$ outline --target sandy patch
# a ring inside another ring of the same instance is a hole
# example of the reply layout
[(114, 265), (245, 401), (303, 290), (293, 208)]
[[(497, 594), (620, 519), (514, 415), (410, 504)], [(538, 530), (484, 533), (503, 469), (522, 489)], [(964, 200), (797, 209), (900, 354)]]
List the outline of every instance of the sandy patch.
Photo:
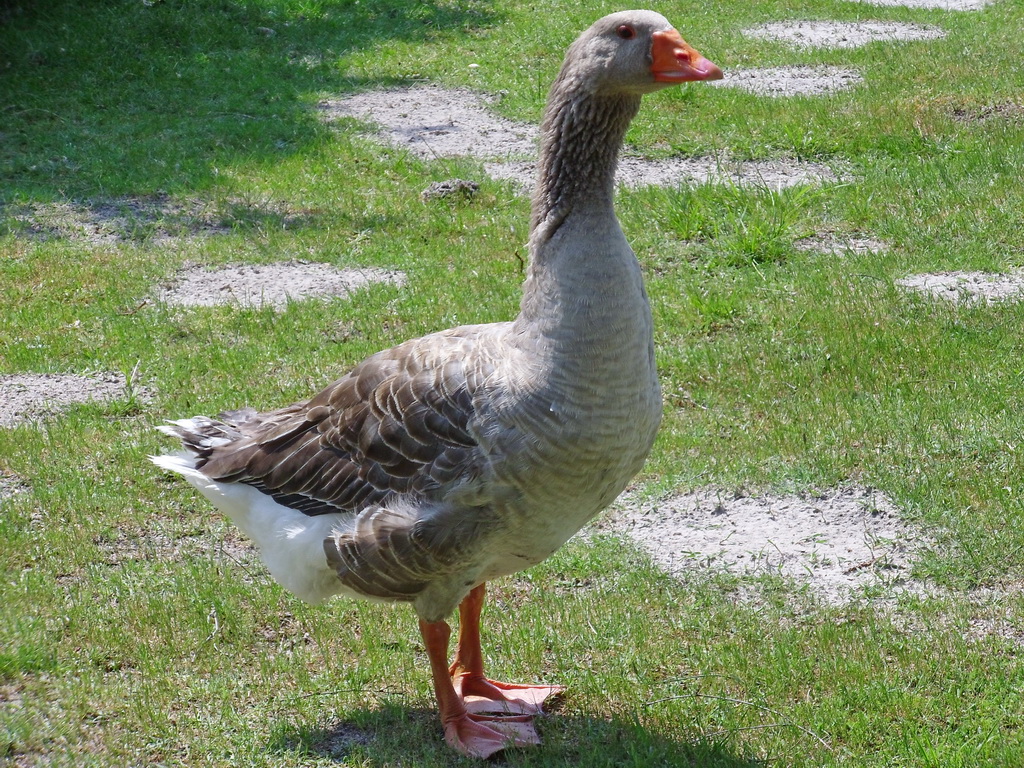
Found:
[[(404, 89), (367, 92), (320, 103), (328, 121), (343, 116), (357, 117), (379, 124), (384, 142), (426, 158), (468, 156), (500, 162), (485, 162), (485, 170), (493, 179), (516, 181), (524, 190), (532, 187), (535, 174), (534, 161), (525, 159), (536, 156), (538, 129), (534, 126), (518, 124), (493, 114), (488, 107), (494, 100), (477, 93), (425, 85)], [(752, 183), (777, 188), (834, 179), (833, 171), (819, 165), (794, 161), (732, 163), (716, 158), (650, 160), (640, 157), (626, 156), (620, 159), (617, 181), (621, 186), (634, 187), (654, 185), (669, 186), (715, 182), (728, 183)]]
[(915, 548), (924, 540), (901, 521), (894, 505), (881, 493), (853, 486), (814, 496), (745, 496), (706, 490), (686, 494), (655, 504), (628, 506), (612, 514), (605, 526), (628, 535), (672, 574), (678, 575), (711, 570), (746, 576), (776, 574), (806, 585), (829, 603), (842, 603), (867, 586), (880, 585), (906, 588)]
[(849, 22), (825, 21), (798, 21), (794, 22), (773, 22), (742, 31), (747, 37), (787, 42), (800, 47), (813, 48), (817, 47), (835, 49), (860, 47), (876, 41), (898, 42), (939, 39), (946, 36), (946, 32), (938, 27), (899, 22), (873, 21)]
[(119, 373), (106, 372), (88, 375), (66, 374), (19, 374), (0, 376), (0, 428), (10, 428), (21, 424), (35, 422), (57, 414), (72, 405), (89, 402), (105, 402), (128, 399), (129, 395), (125, 377)]
[(947, 10), (952, 11), (969, 11), (980, 10), (995, 0), (853, 0), (877, 6), (901, 6), (910, 8)]
[(856, 236), (846, 237), (840, 237), (831, 233), (820, 233), (797, 240), (793, 246), (799, 250), (820, 252), (840, 256), (850, 254), (860, 255), (868, 253), (882, 253), (889, 250), (888, 244), (884, 242), (873, 238)]
[(955, 271), (938, 273), (911, 275), (896, 281), (899, 286), (959, 304), (981, 302), (989, 303), (1019, 299), (1024, 291), (1024, 269), (1002, 274), (994, 273)]
[(817, 96), (849, 89), (862, 82), (864, 78), (855, 70), (846, 68), (829, 66), (791, 66), (773, 68), (738, 70), (728, 71), (722, 80), (711, 82), (710, 86), (738, 88), (759, 95), (778, 97), (802, 95)]
[[(755, 161), (740, 162), (708, 157), (667, 159), (659, 161), (627, 156), (620, 159), (616, 180), (619, 187), (636, 188), (646, 186), (697, 186), (709, 183), (723, 183), (732, 185), (766, 187), (777, 189), (805, 184), (816, 184), (837, 179), (836, 174), (828, 167), (817, 163), (795, 160)], [(530, 192), (535, 182), (536, 170), (534, 162), (487, 163), (484, 168), (493, 179), (514, 181), (524, 192)]]
[(432, 85), (419, 85), (410, 88), (369, 91), (342, 98), (322, 101), (319, 106), (328, 121), (342, 117), (353, 117), (372, 122), (380, 126), (387, 144), (407, 149), (419, 157), (430, 159), (442, 157), (471, 156), (481, 158), (500, 158), (536, 155), (538, 130), (535, 126), (519, 124), (496, 115), (486, 107), (497, 100), (484, 94), (458, 89), (447, 89)]
[(211, 270), (199, 265), (190, 266), (180, 271), (158, 295), (159, 300), (171, 305), (182, 306), (212, 306), (226, 304), (236, 304), (248, 307), (270, 306), (276, 309), (284, 309), (289, 301), (315, 297), (346, 297), (355, 291), (374, 283), (386, 283), (401, 286), (406, 281), (402, 272), (369, 267), (346, 269), (338, 269), (328, 264), (297, 262), (265, 265), (237, 265)]

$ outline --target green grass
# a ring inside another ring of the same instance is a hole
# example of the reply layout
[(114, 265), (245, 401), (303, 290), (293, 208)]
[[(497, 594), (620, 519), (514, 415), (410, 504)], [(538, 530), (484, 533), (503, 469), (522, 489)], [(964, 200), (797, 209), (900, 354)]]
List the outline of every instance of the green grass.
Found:
[[(299, 399), (374, 350), (453, 324), (511, 318), (517, 308), (528, 204), (470, 160), (430, 163), (379, 148), (344, 124), (328, 127), (316, 114), (320, 98), (417, 79), (509, 93), (497, 108), (516, 120), (536, 120), (566, 44), (610, 3), (371, 0), (121, 0), (107, 3), (6, 3), (0, 20), (0, 372), (138, 371), (151, 399), (79, 407), (45, 425), (0, 430), (0, 473), (20, 479), (29, 490), (0, 499), (0, 760), (17, 766), (270, 765), (422, 766), (468, 764), (442, 745), (424, 655), (410, 609), (339, 601), (319, 608), (300, 604), (229, 546), (236, 534), (183, 484), (160, 474), (145, 457), (169, 446), (150, 428), (166, 419), (248, 404), (266, 408)], [(647, 154), (810, 159), (847, 169), (842, 182), (783, 192), (715, 187), (621, 192), (620, 220), (647, 272), (665, 397), (665, 425), (636, 489), (651, 496), (703, 486), (784, 492), (858, 483), (882, 489), (933, 541), (916, 574), (943, 590), (938, 597), (830, 607), (789, 583), (765, 581), (757, 602), (744, 602), (737, 578), (670, 580), (619, 539), (574, 542), (533, 571), (494, 584), (484, 632), (495, 677), (557, 681), (570, 686), (562, 712), (540, 723), (544, 746), (506, 757), (515, 766), (1008, 766), (1024, 764), (1022, 421), (1024, 303), (956, 308), (905, 294), (893, 282), (907, 273), (956, 269), (1000, 271), (1024, 265), (1024, 115), (986, 108), (1021, 103), (1019, 40), (1024, 8), (1010, 0), (963, 14), (809, 0), (754, 4), (720, 1), (659, 7), (694, 45), (725, 69), (817, 63), (857, 67), (866, 81), (856, 89), (827, 97), (774, 99), (696, 85), (650, 97), (627, 138)], [(375, 286), (346, 301), (293, 303), (286, 311), (222, 308), (176, 311), (141, 301), (184, 263), (276, 262), (295, 258), (405, 270), (407, 286)], [(744, 26), (786, 18), (915, 20), (949, 30), (944, 40), (835, 51), (802, 51), (741, 36)], [(120, 242), (31, 237), (15, 211), (64, 201), (136, 211), (154, 199), (213, 212), (217, 231), (199, 238), (188, 214), (140, 214)], [(877, 237), (892, 245), (885, 254), (831, 256), (796, 249), (793, 242), (816, 231)], [(451, 175), (483, 181), (473, 201), (422, 203), (420, 190)], [(183, 233), (169, 242), (154, 236), (157, 227)]]

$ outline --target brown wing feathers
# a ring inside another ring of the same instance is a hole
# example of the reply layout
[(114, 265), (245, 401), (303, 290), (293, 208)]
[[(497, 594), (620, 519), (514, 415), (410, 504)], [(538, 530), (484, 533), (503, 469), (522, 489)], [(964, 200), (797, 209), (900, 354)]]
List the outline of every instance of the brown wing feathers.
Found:
[(324, 551), (329, 565), (346, 585), (364, 595), (398, 600), (415, 598), (430, 582), (441, 574), (454, 572), (465, 558), (465, 554), (479, 539), (488, 519), (488, 512), (482, 509), (472, 516), (441, 509), (428, 518), (418, 518), (401, 510), (377, 507), (358, 517), (353, 528), (330, 536), (324, 542)]
[(477, 444), (470, 432), (473, 401), (468, 379), (463, 360), (452, 360), (440, 366), (423, 369), (402, 347), (370, 358), (308, 402), (265, 414), (244, 411), (221, 415), (222, 420), (204, 423), (201, 435), (188, 443), (199, 454), (202, 472), (217, 480), (249, 483), (270, 494), (280, 502), (311, 515), (340, 511), (356, 511), (369, 505), (382, 503), (395, 494), (415, 493), (428, 494), (472, 471), (472, 453)]
[(354, 529), (328, 538), (323, 545), (328, 564), (337, 574), (341, 581), (361, 594), (388, 599), (412, 599), (422, 590), (427, 581), (425, 574), (438, 574), (438, 563), (436, 554), (425, 550), (417, 540), (415, 522), (407, 516), (387, 509), (379, 507), (357, 518)]

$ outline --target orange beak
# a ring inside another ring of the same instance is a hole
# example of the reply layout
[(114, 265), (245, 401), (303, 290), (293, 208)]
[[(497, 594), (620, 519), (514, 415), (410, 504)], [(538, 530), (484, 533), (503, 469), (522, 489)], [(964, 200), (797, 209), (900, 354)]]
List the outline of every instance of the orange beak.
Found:
[(706, 80), (718, 80), (723, 78), (723, 73), (719, 67), (705, 58), (688, 44), (674, 28), (654, 33), (653, 37), (652, 52), (653, 59), (651, 70), (656, 82), (673, 83)]

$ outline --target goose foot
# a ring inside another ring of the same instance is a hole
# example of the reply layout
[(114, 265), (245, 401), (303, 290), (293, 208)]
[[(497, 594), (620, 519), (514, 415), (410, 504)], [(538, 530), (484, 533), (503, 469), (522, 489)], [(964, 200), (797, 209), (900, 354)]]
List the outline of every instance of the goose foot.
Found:
[(473, 713), (486, 713), (502, 715), (540, 715), (544, 712), (543, 704), (547, 699), (560, 696), (565, 690), (563, 686), (524, 685), (505, 683), (488, 679), (484, 673), (480, 633), (480, 619), (485, 597), (485, 586), (481, 584), (471, 590), (460, 605), (460, 622), (458, 642), (454, 661), (448, 669), (455, 691), (467, 710)]
[(470, 757), (486, 758), (507, 748), (538, 745), (540, 741), (530, 715), (520, 714), (498, 715), (494, 716), (468, 712), (462, 697), (456, 690), (447, 663), (447, 652), (450, 629), (445, 621), (427, 622), (420, 620), (420, 628), (430, 662), (432, 678), (446, 741), (454, 749)]
[(544, 702), (549, 699), (559, 699), (565, 690), (562, 686), (526, 685), (505, 683), (491, 680), (478, 673), (457, 672), (452, 677), (455, 690), (469, 713), (486, 713), (500, 715), (541, 715), (544, 711)]
[(450, 747), (470, 757), (485, 759), (505, 749), (516, 747), (534, 746), (540, 744), (540, 738), (532, 723), (532, 718), (527, 716), (493, 718), (465, 713), (444, 723), (445, 740)]
[(451, 631), (446, 621), (427, 622), (421, 618), (420, 628), (430, 663), (433, 683), (447, 744), (461, 753), (476, 758), (486, 758), (509, 747), (522, 747), (540, 744), (540, 739), (533, 722), (535, 716), (543, 714), (545, 701), (561, 695), (565, 689), (560, 686), (509, 684), (488, 679), (483, 671), (483, 657), (480, 640), (480, 619), (485, 593), (482, 583), (471, 590), (460, 606), (460, 628), (454, 663), (448, 666), (447, 655)]

